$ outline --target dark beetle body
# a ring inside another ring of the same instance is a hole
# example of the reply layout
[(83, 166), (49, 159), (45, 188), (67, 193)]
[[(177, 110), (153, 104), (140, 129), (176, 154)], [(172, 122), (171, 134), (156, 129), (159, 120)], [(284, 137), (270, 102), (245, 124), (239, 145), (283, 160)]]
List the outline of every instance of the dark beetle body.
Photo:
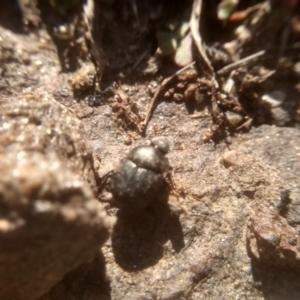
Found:
[(121, 208), (133, 210), (141, 210), (146, 208), (155, 200), (163, 201), (167, 196), (168, 190), (168, 186), (163, 173), (168, 170), (169, 166), (168, 160), (159, 149), (158, 147), (150, 146), (141, 146), (133, 149), (126, 158), (122, 159), (121, 163), (114, 172), (111, 179), (111, 191), (115, 200), (119, 206)]

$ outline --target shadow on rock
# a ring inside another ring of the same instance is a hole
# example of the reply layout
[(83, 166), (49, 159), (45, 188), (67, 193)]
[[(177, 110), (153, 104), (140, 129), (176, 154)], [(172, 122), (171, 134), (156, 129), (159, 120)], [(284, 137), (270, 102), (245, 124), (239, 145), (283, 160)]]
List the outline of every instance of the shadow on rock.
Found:
[(252, 273), (253, 279), (255, 287), (263, 293), (265, 299), (280, 300), (287, 299), (291, 300), (295, 300), (299, 299), (300, 291), (300, 273), (287, 267), (277, 267), (271, 266), (257, 262), (253, 259), (251, 263)]
[(19, 33), (23, 33), (23, 26), (22, 19), (23, 17), (21, 9), (18, 0), (0, 0), (0, 25), (14, 32)]
[[(247, 228), (247, 250), (248, 254), (251, 259), (252, 274), (255, 287), (263, 293), (265, 299), (272, 299), (276, 300), (287, 299), (299, 299), (300, 291), (300, 272), (299, 249), (300, 245), (299, 240), (299, 234), (297, 229), (289, 225), (288, 221), (274, 210), (267, 209), (266, 207), (259, 207), (248, 221)], [(289, 193), (285, 192), (281, 194), (281, 201), (279, 207), (279, 213), (287, 213), (284, 207), (290, 204)]]
[(169, 207), (160, 203), (156, 203), (155, 206), (147, 208), (148, 209), (138, 212), (131, 212), (119, 210), (117, 217), (117, 222), (114, 228), (112, 236), (112, 246), (116, 261), (125, 271), (136, 271), (144, 269), (157, 263), (162, 258), (166, 241), (170, 240), (172, 244), (172, 249), (178, 252), (184, 247), (184, 244), (182, 228), (178, 217), (171, 212)]
[(95, 258), (92, 262), (83, 264), (68, 274), (45, 295), (39, 298), (38, 300), (62, 300), (85, 299), (111, 300), (111, 289), (109, 281), (106, 277), (106, 273), (105, 262), (103, 254), (100, 252)]

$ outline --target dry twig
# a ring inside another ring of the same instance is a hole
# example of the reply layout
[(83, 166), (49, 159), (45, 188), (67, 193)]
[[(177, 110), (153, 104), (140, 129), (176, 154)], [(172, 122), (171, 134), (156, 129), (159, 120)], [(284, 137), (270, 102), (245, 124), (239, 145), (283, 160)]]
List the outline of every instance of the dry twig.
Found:
[(233, 63), (228, 65), (217, 71), (218, 76), (219, 75), (223, 75), (237, 68), (245, 65), (251, 62), (259, 57), (264, 55), (265, 53), (265, 51), (263, 50), (239, 60), (239, 61)]
[(146, 49), (139, 57), (136, 61), (132, 68), (132, 70), (135, 70), (145, 58), (149, 53), (150, 52), (149, 49)]
[(200, 55), (204, 61), (211, 72), (213, 73), (213, 68), (206, 54), (204, 47), (202, 43), (202, 39), (200, 33), (200, 18), (202, 7), (202, 0), (194, 0), (190, 22), (191, 33), (195, 44), (198, 50)]
[(169, 77), (163, 80), (162, 84), (159, 86), (150, 102), (146, 116), (144, 120), (141, 124), (144, 132), (146, 129), (146, 127), (152, 115), (154, 108), (155, 105), (159, 95), (163, 88), (165, 88), (167, 84), (168, 84), (178, 75), (194, 65), (196, 63), (194, 62), (191, 63), (179, 70), (175, 73)]
[(255, 5), (254, 5), (246, 9), (241, 11), (237, 11), (232, 14), (229, 18), (229, 21), (232, 22), (239, 22), (243, 21), (247, 18), (248, 18), (250, 14), (252, 14), (256, 12), (261, 8), (262, 4), (260, 3)]
[(87, 0), (86, 4), (84, 6), (84, 12), (83, 14), (87, 29), (85, 35), (85, 37), (91, 49), (91, 54), (92, 54), (95, 66), (97, 73), (99, 83), (100, 81), (103, 73), (106, 65), (107, 65), (107, 61), (104, 52), (101, 47), (100, 43), (94, 39), (94, 36), (100, 36), (100, 33), (97, 32), (97, 28), (94, 28), (93, 25), (95, 14), (97, 14), (96, 7), (97, 2), (96, 4), (93, 0)]

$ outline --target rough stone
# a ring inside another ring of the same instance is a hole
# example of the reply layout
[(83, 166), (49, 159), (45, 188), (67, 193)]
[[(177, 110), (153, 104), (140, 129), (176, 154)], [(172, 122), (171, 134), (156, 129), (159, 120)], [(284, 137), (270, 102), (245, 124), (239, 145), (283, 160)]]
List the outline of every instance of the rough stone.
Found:
[(12, 103), (3, 97), (1, 100), (0, 147), (0, 167), (1, 171), (0, 184), (0, 205), (1, 209), (0, 222), (0, 298), (10, 300), (26, 300), (34, 299), (44, 293), (60, 280), (68, 272), (83, 263), (92, 259), (108, 236), (108, 229), (112, 222), (95, 198), (91, 187), (96, 187), (96, 183), (92, 168), (93, 162), (90, 148), (83, 132), (80, 122), (70, 111), (51, 99), (41, 96), (16, 97)]
[(287, 220), (279, 215), (276, 209), (257, 208), (253, 213), (248, 223), (247, 234), (247, 242), (250, 253), (254, 258), (262, 263), (266, 263), (272, 265), (282, 267), (291, 267), (300, 270), (300, 237), (299, 232), (288, 224)]

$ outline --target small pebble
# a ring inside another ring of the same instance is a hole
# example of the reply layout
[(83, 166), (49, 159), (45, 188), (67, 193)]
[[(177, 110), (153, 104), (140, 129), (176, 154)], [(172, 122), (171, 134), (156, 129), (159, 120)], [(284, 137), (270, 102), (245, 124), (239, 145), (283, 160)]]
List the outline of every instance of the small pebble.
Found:
[(183, 95), (178, 93), (176, 93), (173, 95), (173, 99), (177, 102), (179, 102), (183, 100)]
[(195, 94), (196, 88), (197, 90), (197, 85), (195, 84), (190, 84), (187, 88), (184, 93), (184, 99), (185, 101), (189, 101), (192, 100)]
[(276, 107), (271, 109), (272, 118), (275, 125), (279, 126), (283, 126), (288, 123), (292, 120), (291, 116), (289, 115), (287, 111), (280, 107)]
[(263, 104), (267, 104), (268, 106), (272, 108), (281, 106), (285, 99), (285, 93), (281, 91), (275, 91), (269, 94), (266, 94), (261, 97)]
[(227, 111), (226, 113), (225, 111), (225, 115), (228, 122), (231, 126), (236, 127), (239, 125), (243, 118), (244, 117), (240, 115), (232, 112), (231, 111)]

